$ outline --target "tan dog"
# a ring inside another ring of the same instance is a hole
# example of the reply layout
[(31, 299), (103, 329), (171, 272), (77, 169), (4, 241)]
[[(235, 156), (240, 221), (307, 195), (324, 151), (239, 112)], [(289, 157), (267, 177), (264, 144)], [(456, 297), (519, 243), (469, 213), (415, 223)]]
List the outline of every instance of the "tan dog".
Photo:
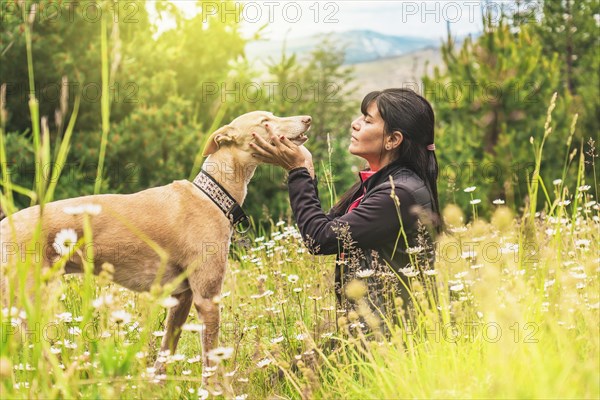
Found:
[[(207, 352), (217, 345), (220, 315), (219, 306), (212, 300), (221, 293), (233, 226), (219, 207), (203, 192), (190, 181), (180, 180), (165, 186), (148, 189), (134, 194), (124, 195), (107, 194), (82, 197), (52, 202), (45, 205), (42, 224), (47, 243), (38, 243), (38, 256), (43, 268), (48, 268), (60, 257), (52, 245), (59, 231), (68, 228), (75, 229), (78, 238), (83, 236), (83, 215), (66, 211), (93, 205), (99, 213), (90, 217), (92, 224), (95, 273), (99, 273), (103, 263), (114, 264), (113, 281), (134, 291), (148, 291), (154, 283), (166, 284), (186, 271), (187, 277), (171, 294), (180, 302), (169, 310), (161, 350), (174, 352), (192, 303), (205, 325), (202, 336), (204, 365), (208, 365)], [(248, 184), (259, 162), (251, 156), (251, 131), (268, 140), (271, 134), (285, 136), (299, 146), (307, 140), (304, 134), (310, 127), (311, 116), (280, 118), (268, 112), (257, 111), (244, 114), (212, 134), (203, 155), (208, 157), (201, 168), (213, 177), (241, 206), (246, 196)], [(39, 205), (20, 211), (0, 222), (0, 244), (2, 271), (15, 265), (18, 257), (25, 260), (27, 250), (31, 253), (31, 240), (40, 215)], [(73, 255), (65, 268), (65, 273), (82, 273), (82, 262), (79, 256)], [(162, 365), (157, 361), (155, 367), (162, 371)]]

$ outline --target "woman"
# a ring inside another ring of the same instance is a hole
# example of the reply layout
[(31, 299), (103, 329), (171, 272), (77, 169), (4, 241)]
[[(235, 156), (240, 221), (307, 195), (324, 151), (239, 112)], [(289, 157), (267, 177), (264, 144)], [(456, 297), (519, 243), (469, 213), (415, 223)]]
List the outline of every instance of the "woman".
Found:
[(434, 151), (434, 115), (432, 107), (425, 98), (408, 89), (389, 89), (370, 93), (363, 99), (361, 107), (362, 116), (352, 122), (352, 134), (349, 152), (366, 160), (370, 168), (359, 173), (360, 181), (344, 194), (327, 215), (322, 211), (316, 188), (311, 153), (303, 146), (297, 146), (284, 137), (273, 137), (270, 144), (255, 135), (254, 156), (268, 163), (280, 165), (289, 171), (288, 186), (291, 205), (298, 226), (308, 248), (314, 254), (337, 254), (336, 273), (336, 293), (341, 306), (347, 306), (344, 289), (347, 283), (357, 278), (367, 279), (370, 303), (383, 313), (391, 311), (394, 297), (401, 297), (405, 312), (413, 310), (409, 288), (408, 276), (423, 276), (423, 269), (429, 269), (433, 254), (431, 233), (440, 229), (437, 187), (438, 164)]

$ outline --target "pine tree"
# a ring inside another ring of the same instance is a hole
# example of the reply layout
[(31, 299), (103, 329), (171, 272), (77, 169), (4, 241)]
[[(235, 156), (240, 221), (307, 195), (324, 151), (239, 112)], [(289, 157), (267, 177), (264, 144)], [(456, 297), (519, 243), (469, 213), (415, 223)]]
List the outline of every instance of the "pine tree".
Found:
[(575, 101), (570, 112), (579, 114), (578, 126), (589, 135), (597, 134), (600, 129), (600, 83), (599, 79), (600, 63), (600, 0), (546, 0), (540, 6), (541, 18), (540, 22), (535, 25), (535, 29), (540, 38), (545, 54), (557, 54), (560, 60), (561, 80), (571, 95), (575, 96)]
[[(498, 23), (492, 23), (491, 18), (488, 14), (484, 20), (484, 33), (476, 39), (467, 38), (459, 50), (451, 37), (442, 48), (445, 70), (436, 68), (432, 77), (424, 77), (425, 96), (433, 102), (438, 122), (438, 143), (440, 163), (442, 167), (440, 186), (441, 202), (454, 201), (454, 191), (469, 186), (479, 186), (478, 193), (483, 196), (481, 206), (485, 210), (495, 198), (503, 198), (516, 206), (522, 204), (520, 199), (515, 203), (514, 196), (524, 197), (526, 185), (525, 177), (531, 164), (530, 137), (536, 135), (543, 125), (547, 107), (553, 92), (559, 87), (560, 69), (557, 56), (547, 57), (531, 28), (525, 25), (515, 31), (508, 18), (501, 18)], [(564, 107), (569, 98), (564, 97), (558, 108)], [(464, 204), (469, 200), (464, 196), (458, 196)], [(444, 193), (444, 184), (448, 184), (449, 191)], [(566, 124), (558, 118), (558, 124)]]

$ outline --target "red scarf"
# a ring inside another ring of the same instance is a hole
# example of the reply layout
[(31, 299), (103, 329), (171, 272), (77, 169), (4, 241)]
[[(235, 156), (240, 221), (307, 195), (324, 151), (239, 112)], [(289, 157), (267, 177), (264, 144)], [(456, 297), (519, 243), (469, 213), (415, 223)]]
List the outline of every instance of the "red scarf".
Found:
[[(378, 171), (372, 171), (368, 170), (370, 171), (360, 171), (359, 174), (360, 178), (363, 183)], [(347, 213), (351, 212), (354, 208), (358, 207), (361, 201), (364, 197), (366, 192), (366, 187), (364, 190), (365, 192), (351, 204), (348, 208)]]

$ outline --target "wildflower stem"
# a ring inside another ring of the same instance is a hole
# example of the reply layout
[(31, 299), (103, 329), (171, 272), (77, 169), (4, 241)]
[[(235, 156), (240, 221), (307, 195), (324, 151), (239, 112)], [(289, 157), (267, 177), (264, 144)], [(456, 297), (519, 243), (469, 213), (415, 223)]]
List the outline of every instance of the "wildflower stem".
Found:
[(96, 181), (94, 188), (94, 194), (100, 193), (103, 179), (103, 173), (107, 142), (110, 126), (110, 113), (109, 76), (107, 32), (107, 27), (106, 16), (101, 16), (101, 52), (102, 74), (102, 88), (101, 105), (102, 127), (102, 133)]

